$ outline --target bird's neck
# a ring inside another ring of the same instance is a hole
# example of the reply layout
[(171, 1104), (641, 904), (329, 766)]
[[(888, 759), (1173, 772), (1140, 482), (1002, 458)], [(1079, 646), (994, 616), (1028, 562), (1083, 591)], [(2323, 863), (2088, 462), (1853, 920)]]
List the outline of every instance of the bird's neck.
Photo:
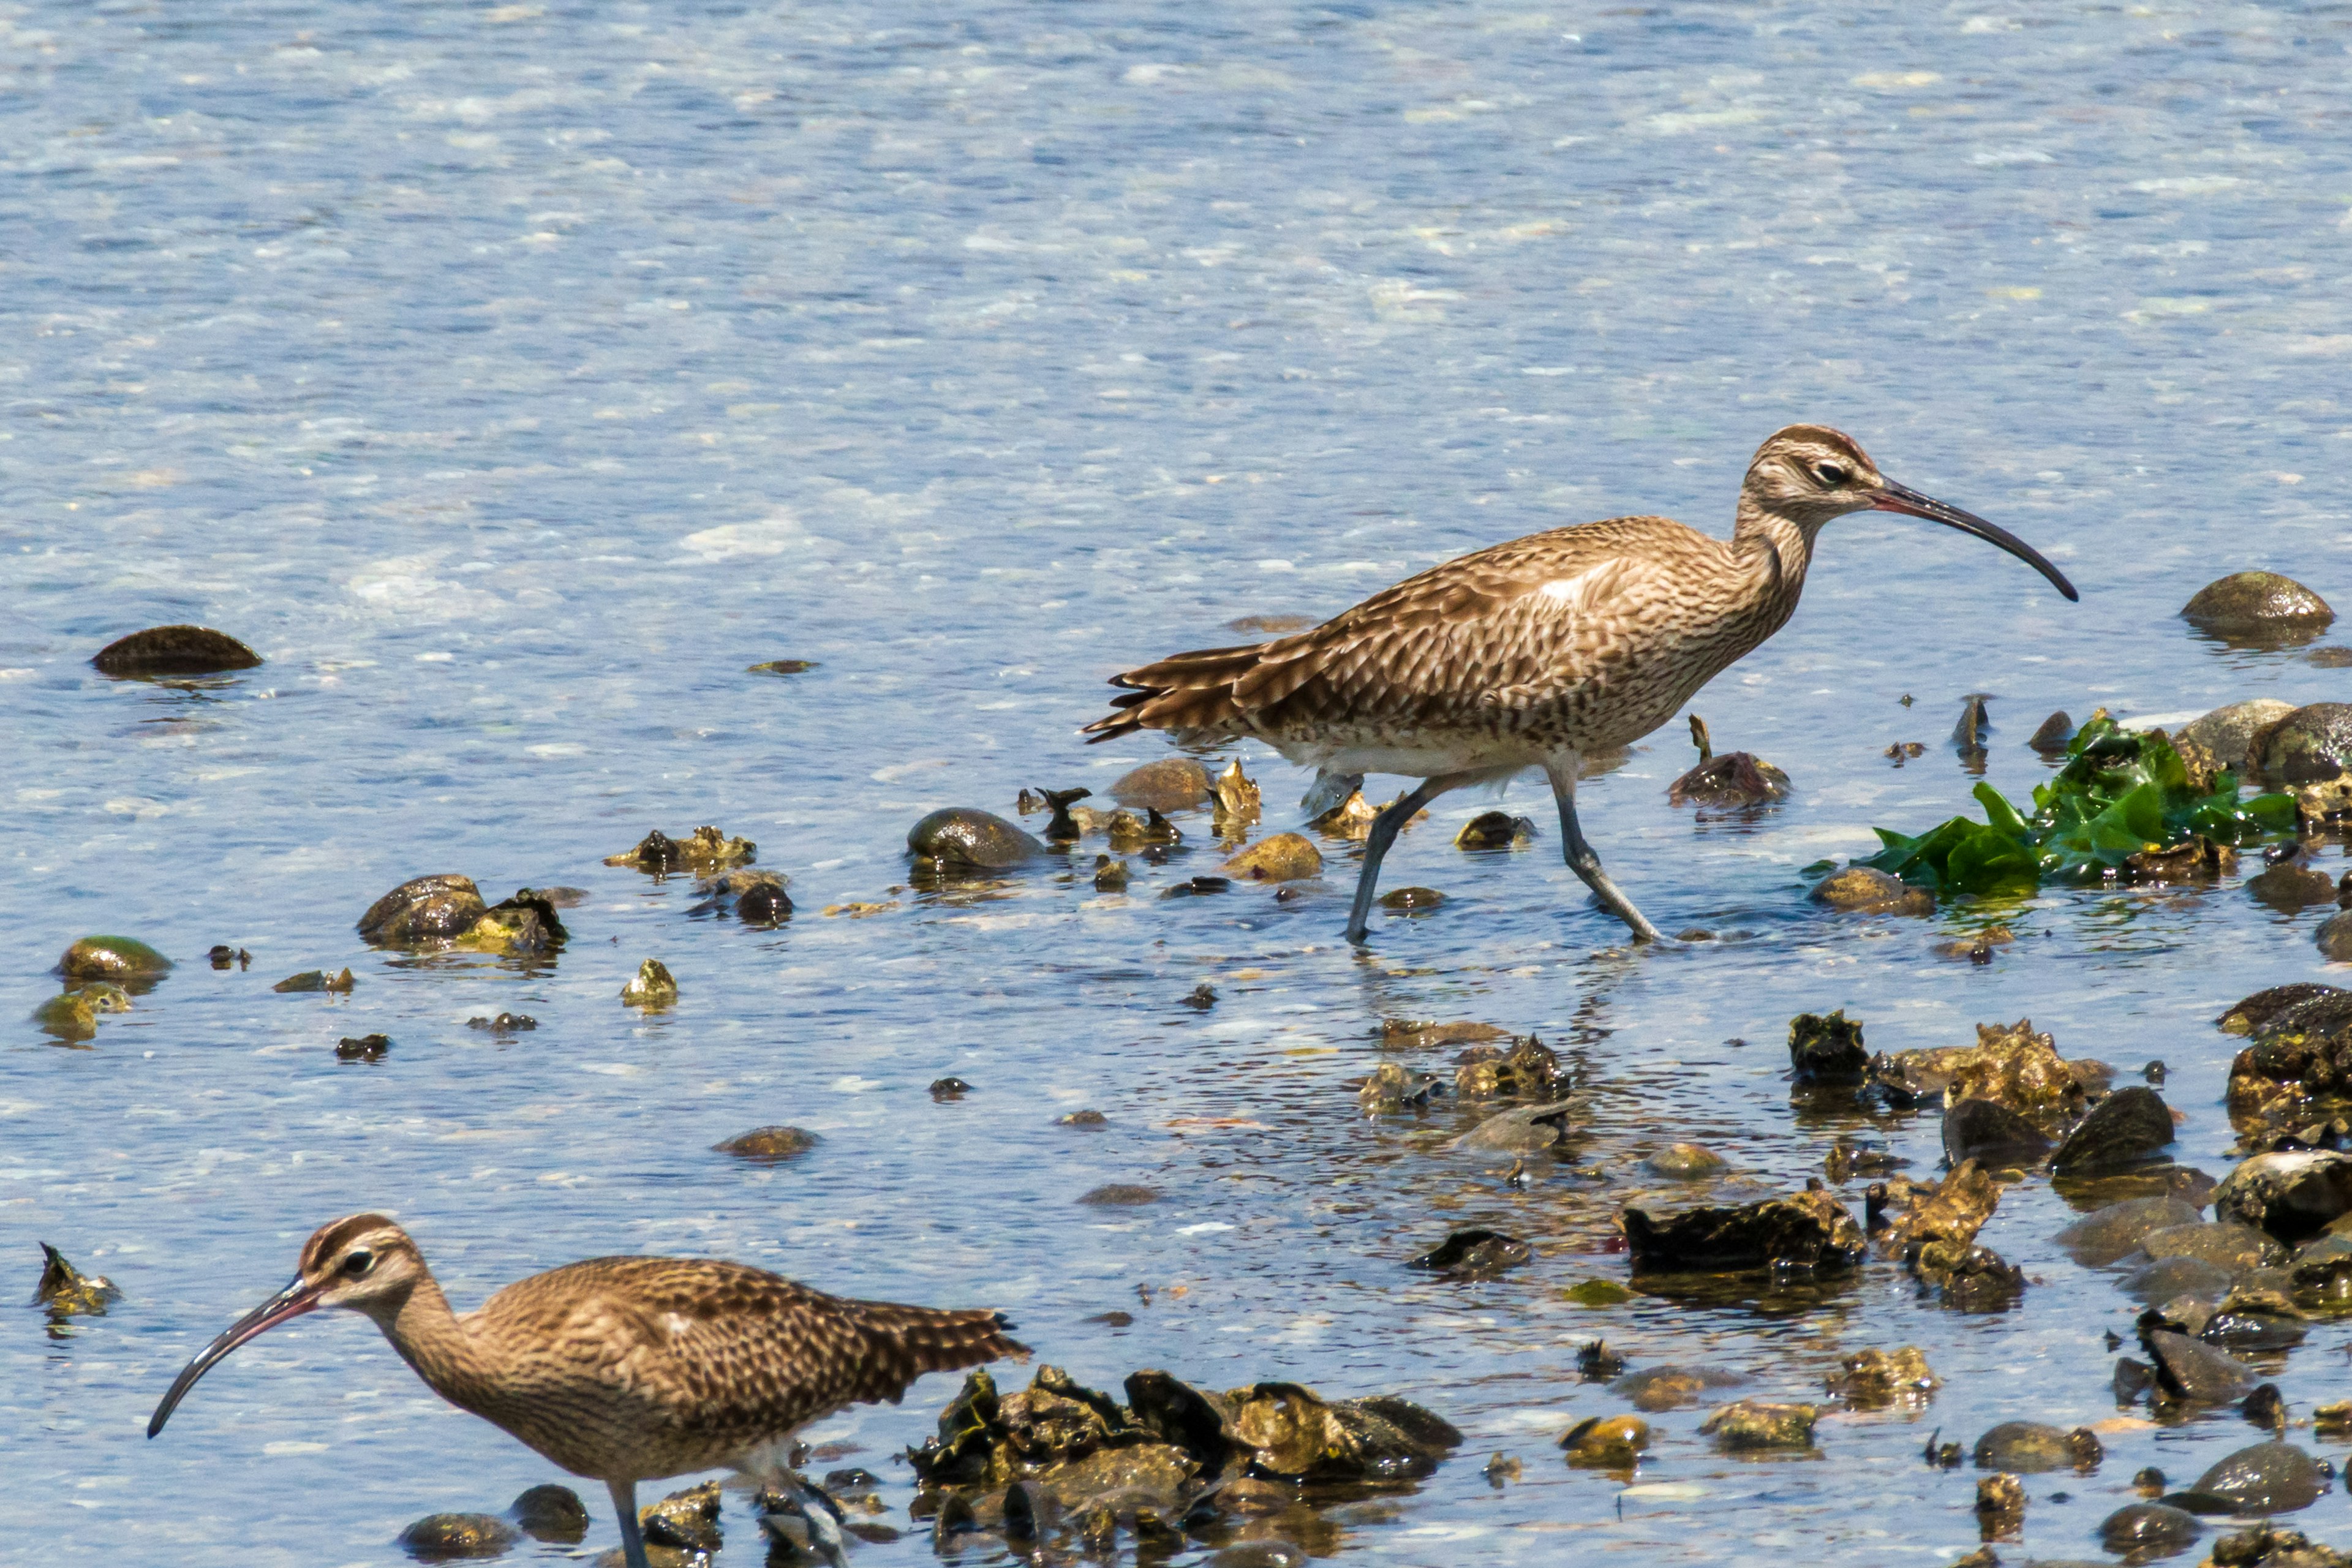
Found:
[(396, 1303), (385, 1302), (382, 1310), (370, 1313), (393, 1346), (429, 1386), (458, 1406), (473, 1410), (488, 1387), (490, 1377), (487, 1361), (463, 1321), (454, 1312), (435, 1279), (427, 1273)]
[(1775, 629), (1794, 609), (1804, 583), (1820, 523), (1797, 521), (1765, 507), (1743, 494), (1738, 507), (1732, 550), (1750, 576), (1759, 605), (1773, 614)]

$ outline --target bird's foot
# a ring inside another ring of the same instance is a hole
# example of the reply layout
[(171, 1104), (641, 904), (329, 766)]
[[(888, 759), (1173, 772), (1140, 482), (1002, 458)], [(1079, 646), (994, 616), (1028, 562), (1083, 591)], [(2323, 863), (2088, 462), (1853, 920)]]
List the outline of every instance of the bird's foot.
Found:
[[(761, 1494), (761, 1527), (771, 1539), (805, 1550), (833, 1568), (847, 1568), (842, 1508), (822, 1488), (797, 1472), (786, 1471), (776, 1488)], [(797, 1521), (802, 1528), (795, 1532), (785, 1521)]]

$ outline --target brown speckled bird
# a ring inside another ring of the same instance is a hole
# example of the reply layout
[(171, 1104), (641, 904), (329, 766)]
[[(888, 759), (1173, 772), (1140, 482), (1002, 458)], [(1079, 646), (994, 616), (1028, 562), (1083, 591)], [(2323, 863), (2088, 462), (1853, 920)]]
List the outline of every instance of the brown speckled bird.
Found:
[(1381, 859), (1402, 824), (1440, 794), (1542, 767), (1557, 796), (1567, 864), (1642, 942), (1660, 935), (1606, 874), (1578, 826), (1573, 795), (1584, 756), (1627, 745), (1669, 721), (1708, 679), (1771, 637), (1795, 610), (1820, 529), (1839, 516), (1869, 509), (1918, 515), (1992, 542), (2032, 565), (2071, 601), (2077, 592), (2054, 566), (2019, 539), (1982, 519), (1886, 479), (1852, 438), (1822, 426), (1793, 425), (1776, 433), (1755, 453), (1741, 489), (1733, 537), (1727, 542), (1661, 516), (1630, 516), (1549, 531), (1487, 548), (1430, 569), (1309, 630), (1265, 643), (1183, 653), (1113, 677), (1116, 711), (1086, 728), (1097, 742), (1150, 728), (1194, 742), (1254, 737), (1320, 775), (1305, 803), (1311, 815), (1344, 801), (1368, 773), (1389, 773), (1424, 781), (1382, 811), (1369, 833), (1347, 937), (1362, 942)]
[(364, 1312), (425, 1382), (448, 1401), (497, 1425), (569, 1472), (605, 1482), (618, 1516), (629, 1568), (647, 1568), (634, 1496), (636, 1482), (729, 1466), (798, 1491), (815, 1544), (837, 1563), (843, 1561), (837, 1523), (783, 1462), (796, 1428), (854, 1403), (897, 1400), (920, 1375), (1026, 1354), (994, 1311), (936, 1310), (830, 1297), (758, 1268), (714, 1259), (614, 1257), (572, 1263), (506, 1286), (471, 1314), (454, 1312), (408, 1234), (383, 1215), (362, 1213), (329, 1223), (305, 1244), (294, 1281), (232, 1326), (187, 1363), (157, 1407), (147, 1428), (152, 1438), (195, 1382), (233, 1350), (275, 1325), (325, 1306)]

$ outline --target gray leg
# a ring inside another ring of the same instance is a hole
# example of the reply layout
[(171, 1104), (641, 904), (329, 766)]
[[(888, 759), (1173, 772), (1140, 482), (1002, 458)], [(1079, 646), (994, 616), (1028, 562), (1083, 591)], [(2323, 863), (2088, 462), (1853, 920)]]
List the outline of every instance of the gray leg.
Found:
[(1585, 882), (1604, 907), (1624, 922), (1631, 930), (1636, 942), (1657, 942), (1664, 939), (1605, 873), (1599, 857), (1581, 834), (1574, 805), (1575, 772), (1572, 764), (1548, 766), (1547, 771), (1554, 789), (1560, 816), (1565, 862)]
[(1375, 894), (1380, 864), (1403, 825), (1430, 801), (1454, 785), (1454, 779), (1444, 776), (1424, 780), (1418, 787), (1381, 811), (1369, 830), (1361, 870), (1346, 933), (1347, 941), (1359, 944), (1366, 941), (1368, 915)]
[(626, 1568), (649, 1568), (634, 1499), (634, 1481), (609, 1480), (608, 1489), (618, 1518)]

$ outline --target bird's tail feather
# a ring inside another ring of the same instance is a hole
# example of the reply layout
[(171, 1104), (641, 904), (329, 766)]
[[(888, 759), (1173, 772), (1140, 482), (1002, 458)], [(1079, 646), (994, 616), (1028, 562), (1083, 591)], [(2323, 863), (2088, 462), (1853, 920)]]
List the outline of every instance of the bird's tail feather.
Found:
[(856, 1400), (898, 1402), (908, 1386), (929, 1372), (960, 1370), (1001, 1359), (1026, 1360), (1030, 1349), (1005, 1332), (1013, 1326), (1003, 1314), (988, 1310), (940, 1310), (877, 1302), (856, 1302), (866, 1339)]
[(1110, 684), (1128, 689), (1111, 701), (1114, 711), (1082, 730), (1097, 743), (1143, 729), (1175, 730), (1209, 730), (1241, 715), (1243, 710), (1234, 696), (1235, 685), (1253, 670), (1268, 644), (1255, 644), (1182, 653), (1112, 677)]

